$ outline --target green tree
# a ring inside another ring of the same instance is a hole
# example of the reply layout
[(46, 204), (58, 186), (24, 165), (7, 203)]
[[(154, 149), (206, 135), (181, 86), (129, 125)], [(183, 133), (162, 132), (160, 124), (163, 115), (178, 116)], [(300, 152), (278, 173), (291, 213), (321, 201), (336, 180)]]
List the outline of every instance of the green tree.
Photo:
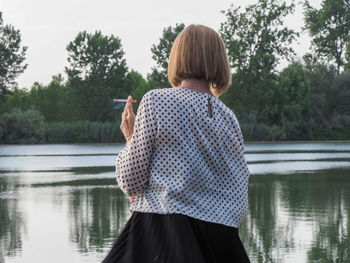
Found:
[(11, 93), (6, 95), (5, 97), (5, 101), (6, 102), (1, 105), (1, 111), (4, 112), (8, 112), (12, 110), (14, 108), (18, 108), (24, 110), (25, 110), (29, 109), (31, 104), (29, 99), (28, 90), (24, 89), (19, 89), (18, 87), (14, 87), (11, 92)]
[(132, 95), (133, 99), (137, 100), (137, 105), (139, 105), (139, 103), (141, 100), (144, 94), (150, 90), (151, 89), (147, 84), (146, 80), (142, 77), (142, 75), (137, 72), (133, 70), (132, 70), (127, 74), (126, 79), (126, 85), (131, 89), (131, 93), (130, 94)]
[(96, 121), (104, 121), (113, 119), (112, 100), (114, 96), (124, 97), (131, 92), (125, 85), (125, 79), (127, 71), (126, 62), (120, 39), (114, 36), (104, 36), (100, 31), (96, 31), (94, 34), (90, 34), (85, 31), (78, 34), (74, 41), (70, 42), (67, 47), (69, 66), (65, 68), (68, 75), (68, 84), (72, 92), (74, 106), (76, 119)]
[(28, 94), (28, 98), (30, 105), (41, 112), (44, 116), (46, 121), (51, 122), (65, 121), (69, 121), (72, 117), (70, 114), (70, 112), (74, 103), (70, 98), (69, 91), (63, 78), (60, 74), (52, 77), (52, 81), (46, 86), (39, 83), (35, 82), (31, 88)]
[(301, 63), (296, 62), (291, 64), (280, 73), (278, 77), (278, 84), (271, 90), (268, 93), (270, 100), (266, 106), (268, 109), (270, 124), (276, 124), (284, 129), (288, 139), (310, 139), (311, 135), (310, 119), (309, 102), (310, 86), (305, 69)]
[(151, 49), (153, 61), (154, 59), (156, 63), (156, 66), (152, 68), (152, 72), (147, 76), (147, 80), (150, 86), (154, 88), (168, 88), (170, 85), (168, 81), (167, 73), (168, 65), (168, 61), (170, 54), (171, 48), (175, 39), (178, 35), (186, 26), (182, 23), (175, 25), (175, 28), (170, 26), (164, 29), (161, 37), (157, 45), (154, 44)]
[(63, 77), (60, 74), (52, 77), (52, 81), (48, 85), (44, 85), (37, 82), (33, 84), (30, 90), (24, 89), (20, 89), (16, 87), (12, 90), (11, 94), (6, 95), (5, 103), (0, 107), (4, 112), (10, 112), (12, 109), (17, 108), (24, 111), (33, 108), (41, 112), (44, 116), (46, 121), (48, 122), (69, 121), (74, 118), (71, 112), (74, 111), (74, 101)]
[(345, 67), (346, 71), (348, 69), (350, 69), (350, 46), (349, 42), (350, 43), (350, 38), (349, 41), (347, 45), (346, 54), (345, 53), (346, 62)]
[(276, 79), (276, 67), (281, 59), (291, 60), (295, 54), (290, 45), (297, 37), (298, 33), (284, 25), (283, 18), (294, 12), (295, 7), (294, 3), (287, 5), (285, 1), (271, 0), (258, 0), (258, 4), (250, 5), (242, 12), (239, 7), (234, 9), (233, 4), (230, 9), (221, 12), (226, 16), (226, 20), (221, 24), (220, 33), (225, 43), (228, 50), (229, 61), (233, 70), (233, 86), (224, 99), (229, 102), (231, 107), (234, 107), (239, 115), (245, 115), (254, 110), (260, 114), (259, 119), (266, 118), (265, 106), (267, 102), (266, 93), (274, 84)]
[(348, 115), (350, 118), (350, 70), (346, 70), (348, 71), (345, 71), (337, 77), (335, 81), (333, 86), (334, 92), (334, 96), (329, 99), (333, 101), (334, 109), (337, 113), (337, 114), (344, 115)]
[(311, 124), (313, 137), (312, 138), (317, 140), (342, 139), (349, 139), (350, 119), (350, 109), (348, 101), (350, 100), (350, 71), (345, 71), (339, 75), (337, 75), (337, 69), (334, 65), (330, 65), (317, 63), (313, 66), (307, 65), (307, 75), (310, 85), (310, 102)]
[(325, 58), (330, 61), (334, 61), (337, 66), (337, 72), (339, 75), (341, 70), (345, 63), (345, 59), (344, 61), (346, 47), (350, 41), (350, 0), (323, 0), (320, 9), (313, 8), (310, 4), (308, 0), (306, 0), (304, 5), (305, 13), (304, 11), (305, 28), (309, 33), (312, 38), (312, 44), (316, 53), (320, 56)]
[(27, 48), (26, 46), (21, 47), (21, 38), (20, 31), (15, 29), (12, 25), (3, 25), (2, 12), (0, 12), (0, 70), (0, 101), (4, 99), (4, 95), (10, 92), (11, 87), (15, 84), (16, 77), (26, 69), (27, 65), (28, 64), (24, 64), (25, 56)]
[(327, 129), (330, 128), (329, 120), (331, 119), (333, 114), (334, 108), (333, 104), (330, 99), (333, 95), (332, 87), (337, 75), (337, 69), (333, 66), (329, 66), (325, 64), (314, 64), (316, 65), (307, 67), (307, 77), (309, 81), (310, 85), (310, 108), (312, 119), (314, 122), (314, 129), (325, 128)]

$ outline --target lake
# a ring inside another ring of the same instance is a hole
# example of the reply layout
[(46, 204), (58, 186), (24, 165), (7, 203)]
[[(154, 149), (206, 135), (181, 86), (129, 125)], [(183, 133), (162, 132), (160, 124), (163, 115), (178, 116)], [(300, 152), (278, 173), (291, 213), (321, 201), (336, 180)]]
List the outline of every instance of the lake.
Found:
[[(65, 262), (101, 262), (130, 216), (129, 208), (130, 202), (118, 188), (114, 176), (115, 156), (125, 145), (0, 145), (0, 262), (46, 263)], [(249, 212), (245, 220), (239, 227), (240, 235), (252, 262), (350, 262), (350, 142), (314, 142), (310, 143), (246, 143), (246, 157), (251, 174), (249, 182)]]

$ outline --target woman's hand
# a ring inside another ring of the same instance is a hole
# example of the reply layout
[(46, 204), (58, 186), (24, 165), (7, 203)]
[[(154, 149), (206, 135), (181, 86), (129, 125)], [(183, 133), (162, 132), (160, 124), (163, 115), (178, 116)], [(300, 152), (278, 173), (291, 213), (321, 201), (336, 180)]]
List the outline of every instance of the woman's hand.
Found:
[[(122, 131), (126, 140), (126, 142), (129, 142), (133, 134), (134, 129), (135, 115), (133, 111), (132, 102), (132, 97), (128, 95), (128, 99), (125, 106), (124, 110), (122, 114), (122, 121), (120, 127), (120, 128)], [(133, 203), (135, 199), (135, 196), (131, 196), (133, 197), (130, 197), (130, 201)]]
[(122, 121), (120, 127), (120, 128), (123, 133), (127, 143), (129, 142), (129, 141), (132, 137), (134, 129), (135, 115), (133, 111), (132, 102), (132, 98), (133, 97), (129, 96), (128, 97), (124, 110), (122, 114)]

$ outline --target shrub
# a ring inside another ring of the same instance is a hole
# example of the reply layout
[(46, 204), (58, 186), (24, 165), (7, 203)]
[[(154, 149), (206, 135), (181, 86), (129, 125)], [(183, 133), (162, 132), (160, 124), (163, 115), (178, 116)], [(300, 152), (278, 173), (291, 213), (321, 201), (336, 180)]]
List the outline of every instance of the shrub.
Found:
[(22, 144), (42, 143), (45, 142), (45, 134), (44, 117), (39, 111), (32, 109), (27, 110), (23, 111), (15, 107), (11, 112), (3, 114), (0, 119), (1, 126), (0, 131), (0, 143), (4, 143), (11, 144), (15, 143)]

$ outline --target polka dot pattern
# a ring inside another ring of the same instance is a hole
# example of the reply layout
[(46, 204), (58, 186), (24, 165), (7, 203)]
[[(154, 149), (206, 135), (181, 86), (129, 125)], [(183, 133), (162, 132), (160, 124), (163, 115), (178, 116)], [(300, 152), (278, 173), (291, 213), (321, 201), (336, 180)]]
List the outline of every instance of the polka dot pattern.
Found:
[[(248, 207), (248, 184), (249, 172), (244, 155), (244, 140), (236, 117), (233, 112), (218, 99), (209, 94), (180, 87), (163, 89), (155, 89), (146, 93), (140, 102), (135, 121), (134, 133), (131, 139), (117, 156), (116, 165), (116, 176), (119, 187), (129, 196), (135, 196), (135, 200), (130, 209), (134, 211), (165, 214), (178, 213), (186, 215), (202, 220), (237, 227), (245, 217)], [(211, 112), (208, 111), (208, 102), (211, 107)]]

